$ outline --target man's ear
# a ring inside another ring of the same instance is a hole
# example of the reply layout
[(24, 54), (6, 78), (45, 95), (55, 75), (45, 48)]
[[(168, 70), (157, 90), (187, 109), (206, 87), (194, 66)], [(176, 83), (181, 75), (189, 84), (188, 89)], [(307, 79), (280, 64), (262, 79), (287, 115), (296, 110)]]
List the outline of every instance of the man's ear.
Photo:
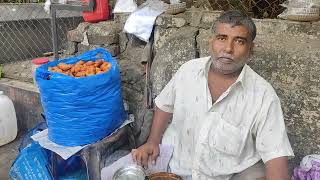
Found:
[(214, 35), (211, 35), (208, 39), (209, 46), (211, 44), (212, 44), (214, 37)]
[(211, 51), (212, 49), (214, 39), (214, 35), (211, 35), (208, 39), (208, 50)]
[(250, 62), (252, 60), (253, 52), (255, 45), (253, 42), (252, 43), (249, 50), (249, 56), (247, 62)]
[(253, 53), (255, 46), (256, 46), (254, 42), (252, 42), (250, 49), (250, 58), (253, 54)]

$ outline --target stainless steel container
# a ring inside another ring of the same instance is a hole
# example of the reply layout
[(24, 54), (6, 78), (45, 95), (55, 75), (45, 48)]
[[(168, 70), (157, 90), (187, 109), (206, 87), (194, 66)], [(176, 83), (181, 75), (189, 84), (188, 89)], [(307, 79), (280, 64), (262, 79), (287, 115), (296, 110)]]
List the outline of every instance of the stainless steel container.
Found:
[(118, 169), (114, 175), (112, 180), (143, 180), (147, 179), (147, 175), (144, 170), (141, 166), (133, 165), (132, 165), (125, 167)]

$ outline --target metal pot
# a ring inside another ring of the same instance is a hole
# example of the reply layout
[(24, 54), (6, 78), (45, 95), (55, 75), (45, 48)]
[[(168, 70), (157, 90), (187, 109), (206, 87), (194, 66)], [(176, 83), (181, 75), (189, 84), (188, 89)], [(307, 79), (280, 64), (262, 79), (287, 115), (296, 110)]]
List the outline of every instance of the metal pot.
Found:
[(162, 172), (154, 173), (148, 176), (145, 170), (141, 166), (135, 165), (131, 165), (129, 166), (123, 167), (116, 171), (112, 179), (113, 180), (183, 180), (183, 178), (177, 175), (172, 173)]
[(150, 175), (148, 178), (150, 180), (183, 180), (183, 178), (175, 174), (171, 173), (163, 172), (158, 172), (160, 173), (155, 173)]
[(147, 179), (147, 176), (144, 170), (141, 166), (133, 165), (132, 165), (125, 167), (121, 168), (115, 172), (114, 176), (113, 176), (112, 180), (143, 180)]

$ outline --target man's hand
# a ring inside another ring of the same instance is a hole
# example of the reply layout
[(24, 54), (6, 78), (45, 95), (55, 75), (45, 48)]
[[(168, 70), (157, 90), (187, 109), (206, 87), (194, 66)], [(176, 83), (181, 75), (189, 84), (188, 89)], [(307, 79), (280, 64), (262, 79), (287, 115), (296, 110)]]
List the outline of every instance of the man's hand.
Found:
[(133, 161), (140, 165), (144, 167), (148, 167), (148, 162), (151, 161), (153, 165), (154, 163), (155, 165), (156, 160), (159, 155), (160, 150), (159, 149), (159, 144), (148, 142), (146, 143), (138, 148), (139, 149), (133, 149), (132, 151), (132, 155)]
[(133, 161), (134, 161), (138, 164), (143, 166), (146, 167), (148, 166), (148, 161), (150, 161), (153, 163), (155, 163), (160, 151), (159, 146), (161, 142), (161, 138), (165, 129), (167, 126), (170, 119), (172, 115), (172, 113), (170, 113), (163, 111), (157, 107), (156, 106), (151, 129), (150, 134), (146, 143), (137, 149), (132, 150), (132, 155)]
[(278, 158), (277, 158), (270, 160), (266, 162), (266, 180), (289, 180), (288, 169), (288, 161), (287, 157), (280, 157)]

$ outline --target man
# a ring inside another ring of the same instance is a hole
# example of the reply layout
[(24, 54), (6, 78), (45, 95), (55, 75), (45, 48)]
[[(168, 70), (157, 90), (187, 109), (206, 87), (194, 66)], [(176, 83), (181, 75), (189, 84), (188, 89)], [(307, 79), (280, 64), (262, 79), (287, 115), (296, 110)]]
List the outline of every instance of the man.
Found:
[(211, 57), (195, 59), (183, 64), (155, 100), (156, 107), (150, 134), (146, 143), (132, 152), (133, 159), (139, 164), (146, 165), (150, 160), (154, 163), (159, 153), (159, 144), (173, 144), (174, 152), (169, 164), (171, 171), (188, 179), (199, 180), (205, 179), (222, 180), (253, 180), (257, 179), (278, 180), (289, 180), (287, 156), (294, 156), (286, 133), (284, 121), (279, 99), (271, 85), (258, 75), (246, 64), (251, 56), (254, 45), (253, 41), (256, 35), (256, 27), (251, 18), (238, 11), (228, 11), (221, 15), (213, 25), (213, 35), (209, 39), (209, 46)]

